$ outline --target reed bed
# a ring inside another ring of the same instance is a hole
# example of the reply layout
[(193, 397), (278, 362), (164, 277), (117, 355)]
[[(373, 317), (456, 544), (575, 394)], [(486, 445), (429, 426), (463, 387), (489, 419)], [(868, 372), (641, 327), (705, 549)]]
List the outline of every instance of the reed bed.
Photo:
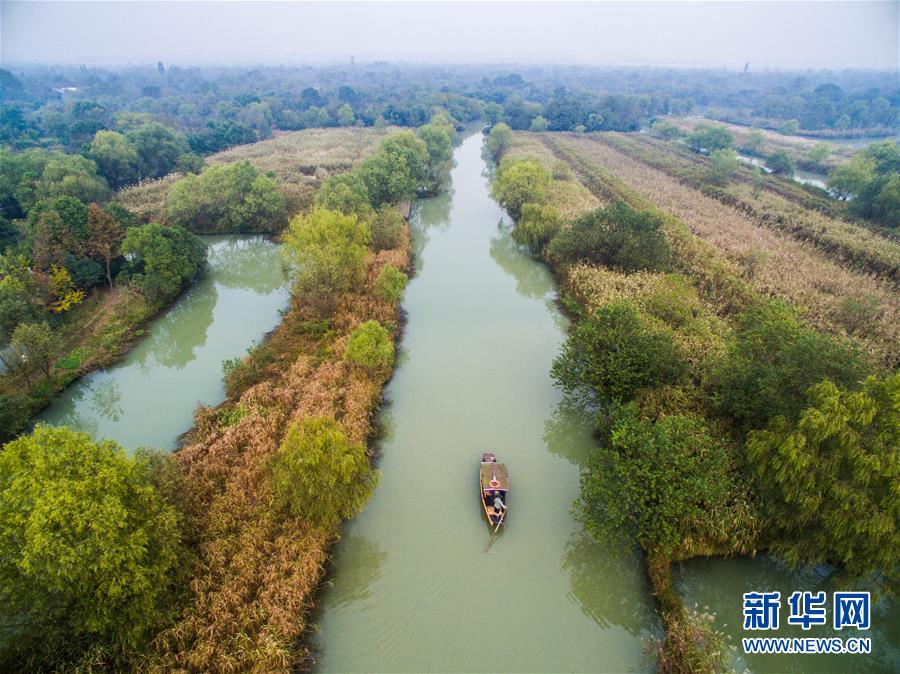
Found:
[[(710, 120), (698, 117), (666, 118), (687, 133), (692, 132), (697, 125), (701, 123), (713, 124), (726, 127), (735, 139), (735, 143), (739, 148), (745, 144), (751, 132), (756, 131), (762, 134), (764, 141), (758, 153), (762, 155), (768, 155), (780, 150), (786, 151), (799, 163), (805, 161), (810, 149), (824, 141), (797, 136), (789, 136), (772, 131)], [(827, 143), (831, 154), (823, 163), (823, 167), (830, 169), (850, 159), (857, 148), (835, 143)]]
[[(784, 180), (770, 176), (763, 177), (755, 170), (739, 167), (734, 180), (723, 186), (709, 185), (705, 177), (709, 159), (673, 147), (665, 142), (616, 134), (594, 134), (593, 138), (608, 145), (632, 158), (662, 171), (687, 185), (740, 210), (754, 218), (757, 224), (789, 234), (797, 239), (811, 243), (852, 270), (869, 272), (900, 284), (900, 243), (861, 225), (829, 216), (834, 210), (827, 199), (815, 197), (802, 189), (794, 190), (800, 195), (785, 194)], [(758, 183), (753, 178), (754, 174), (762, 179)], [(820, 201), (826, 202), (823, 208), (818, 207)]]
[[(349, 170), (377, 148), (387, 131), (369, 128), (342, 128), (312, 129), (283, 133), (264, 141), (233, 147), (205, 158), (208, 165), (228, 164), (246, 160), (251, 162), (260, 172), (273, 174), (287, 202), (288, 211), (293, 213), (303, 209), (310, 203), (321, 180), (333, 173)], [(165, 222), (169, 190), (183, 175), (176, 172), (160, 179), (145, 181), (118, 191), (114, 199), (138, 215), (141, 222)]]
[[(874, 276), (845, 269), (809, 244), (758, 225), (749, 215), (704, 195), (662, 172), (635, 160), (599, 141), (581, 135), (567, 134), (551, 142), (582, 161), (582, 173), (594, 166), (597, 190), (634, 202), (647, 201), (687, 226), (691, 233), (720, 253), (731, 270), (740, 272), (743, 281), (762, 296), (782, 297), (799, 309), (805, 322), (815, 328), (851, 338), (883, 366), (894, 368), (900, 361), (900, 298), (895, 288)], [(715, 254), (704, 260), (703, 249), (679, 235), (670, 218), (670, 242), (690, 274), (710, 274), (702, 268), (723, 265)], [(726, 267), (712, 281), (727, 281), (738, 294), (740, 289)], [(855, 303), (869, 308), (861, 326), (852, 307)], [(610, 172), (617, 180), (603, 180)], [(685, 255), (692, 257), (685, 263)]]
[(374, 319), (397, 331), (399, 308), (374, 296), (371, 283), (386, 263), (407, 269), (411, 252), (407, 230), (398, 248), (369, 256), (366, 286), (340, 297), (324, 331), (315, 310), (296, 297), (289, 312), (263, 345), (272, 355), (262, 379), (216, 409), (201, 408), (183, 449), (176, 454), (190, 489), (189, 527), (196, 539), (197, 559), (190, 600), (178, 621), (154, 639), (154, 654), (145, 667), (151, 671), (234, 671), (289, 672), (311, 665), (311, 655), (302, 644), (315, 591), (322, 578), (329, 548), (337, 537), (337, 528), (322, 528), (274, 509), (267, 467), (292, 421), (313, 415), (335, 419), (349, 438), (361, 442), (372, 436), (372, 419), (389, 372), (372, 372), (343, 361), (342, 354), (347, 335), (363, 321)]

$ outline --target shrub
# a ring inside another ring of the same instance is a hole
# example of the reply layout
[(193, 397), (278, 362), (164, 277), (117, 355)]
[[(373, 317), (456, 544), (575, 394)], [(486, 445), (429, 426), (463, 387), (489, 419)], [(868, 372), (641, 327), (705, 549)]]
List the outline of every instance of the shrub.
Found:
[(492, 193), (494, 197), (509, 213), (515, 219), (520, 218), (522, 206), (527, 203), (542, 203), (545, 199), (550, 185), (551, 177), (550, 173), (535, 160), (529, 159), (507, 159), (502, 160), (492, 187)]
[(729, 524), (729, 502), (733, 488), (729, 467), (729, 453), (723, 440), (713, 437), (702, 418), (675, 414), (655, 423), (640, 418), (636, 403), (613, 407), (603, 447), (592, 456), (581, 480), (582, 517), (587, 528), (595, 537), (601, 538), (612, 530), (636, 538), (644, 549), (671, 554), (686, 541), (707, 538)]
[(549, 244), (548, 256), (562, 263), (572, 263), (583, 261), (614, 267), (627, 272), (645, 269), (658, 269), (664, 266), (669, 258), (669, 248), (662, 227), (661, 219), (649, 212), (636, 210), (623, 202), (617, 202), (610, 206), (587, 213), (576, 220), (570, 228), (561, 230)]
[(766, 158), (766, 166), (776, 175), (783, 175), (789, 177), (793, 175), (796, 169), (796, 165), (792, 157), (784, 150), (778, 150)]
[(403, 216), (395, 206), (386, 205), (379, 209), (375, 214), (371, 222), (372, 245), (375, 251), (393, 249), (400, 244), (404, 221)]
[(605, 305), (578, 323), (552, 366), (552, 376), (568, 394), (583, 398), (592, 391), (602, 399), (629, 400), (639, 388), (677, 382), (687, 373), (687, 364), (680, 349), (669, 332), (653, 328), (643, 319), (632, 303), (623, 301)]
[(349, 361), (370, 369), (388, 367), (392, 364), (394, 356), (394, 347), (393, 342), (387, 330), (376, 321), (371, 320), (362, 324), (351, 333), (347, 343), (345, 358)]
[(562, 227), (563, 222), (561, 216), (555, 209), (538, 204), (528, 204), (522, 206), (521, 215), (513, 230), (512, 235), (515, 240), (528, 246), (533, 253), (540, 253), (544, 247)]
[(274, 354), (270, 348), (264, 344), (258, 344), (249, 349), (246, 356), (242, 358), (234, 358), (222, 362), (226, 393), (230, 399), (236, 399), (247, 389), (262, 380), (266, 373), (266, 368), (274, 358)]
[(407, 275), (396, 267), (388, 263), (381, 271), (375, 281), (374, 285), (374, 289), (377, 296), (393, 304), (398, 303), (402, 298), (408, 279)]
[(712, 367), (709, 383), (713, 403), (718, 410), (748, 429), (765, 427), (769, 419), (780, 415), (793, 422), (802, 410), (805, 393), (809, 387), (828, 378), (842, 386), (852, 388), (865, 378), (869, 369), (855, 349), (846, 343), (803, 326), (786, 305), (777, 300), (750, 309), (744, 313), (723, 359)]
[(284, 199), (273, 179), (261, 174), (248, 160), (232, 164), (207, 167), (198, 175), (189, 175), (174, 184), (168, 196), (167, 221), (195, 232), (271, 232), (280, 230), (284, 225), (286, 216)]
[(771, 422), (767, 430), (750, 432), (747, 442), (748, 459), (773, 526), (781, 533), (779, 550), (795, 563), (837, 562), (852, 576), (858, 578), (874, 573), (881, 575), (889, 588), (898, 586), (898, 560), (900, 556), (900, 420), (900, 374), (893, 374), (881, 380), (870, 378), (859, 392), (849, 392), (826, 380), (810, 388), (807, 394), (808, 406), (794, 422), (780, 415)]
[(727, 183), (737, 169), (739, 164), (734, 150), (729, 148), (717, 150), (711, 153), (709, 164), (707, 170), (706, 178), (710, 183), (720, 185)]
[(271, 468), (272, 486), (276, 502), (283, 509), (306, 519), (315, 526), (331, 527), (361, 511), (377, 484), (378, 475), (371, 467), (363, 444), (350, 442), (335, 421), (325, 418), (307, 418), (291, 426), (273, 460)]
[(149, 463), (130, 457), (113, 441), (94, 442), (88, 435), (67, 429), (38, 425), (32, 434), (7, 443), (0, 457), (0, 624), (30, 646), (32, 651), (54, 656), (97, 639), (114, 646), (136, 646), (174, 615), (173, 580), (185, 560), (178, 513), (165, 503), (152, 484)]

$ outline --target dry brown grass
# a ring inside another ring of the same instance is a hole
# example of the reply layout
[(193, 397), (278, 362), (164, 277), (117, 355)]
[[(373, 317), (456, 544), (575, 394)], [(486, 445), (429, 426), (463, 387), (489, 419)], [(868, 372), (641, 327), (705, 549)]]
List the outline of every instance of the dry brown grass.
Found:
[(731, 180), (725, 185), (711, 185), (706, 177), (709, 159), (667, 142), (633, 134), (605, 133), (592, 136), (634, 159), (666, 173), (683, 183), (725, 203), (736, 207), (755, 218), (758, 224), (787, 233), (801, 240), (808, 241), (852, 269), (867, 271), (900, 282), (900, 243), (860, 224), (840, 219), (843, 204), (808, 192), (792, 181), (774, 176), (762, 176), (755, 170), (740, 166)]
[(176, 455), (192, 488), (193, 511), (189, 521), (199, 540), (197, 565), (191, 588), (192, 597), (177, 623), (158, 636), (154, 643), (156, 655), (148, 667), (153, 671), (234, 671), (293, 672), (310, 657), (299, 641), (305, 631), (312, 597), (321, 579), (329, 547), (338, 534), (336, 528), (316, 528), (299, 518), (286, 516), (273, 508), (267, 466), (291, 422), (311, 415), (334, 418), (353, 441), (365, 441), (372, 432), (371, 421), (389, 372), (370, 372), (342, 360), (343, 345), (349, 332), (365, 320), (376, 319), (389, 327), (397, 325), (398, 308), (374, 297), (370, 283), (387, 263), (406, 269), (409, 259), (408, 231), (398, 247), (369, 256), (366, 287), (337, 299), (328, 334), (309, 333), (307, 326), (318, 319), (313, 309), (299, 298), (265, 345), (275, 354), (263, 380), (224, 405), (228, 409), (242, 408), (244, 415), (226, 426), (216, 410), (201, 409), (186, 446)]
[[(250, 161), (260, 172), (273, 174), (288, 203), (289, 213), (298, 212), (310, 202), (320, 181), (331, 174), (348, 170), (377, 148), (379, 143), (391, 129), (355, 128), (310, 129), (280, 134), (273, 138), (255, 143), (233, 147), (205, 158), (209, 165), (227, 164), (245, 160)], [(174, 173), (158, 180), (148, 181), (120, 190), (115, 199), (137, 214), (142, 222), (165, 222), (166, 203), (171, 186), (183, 175)]]
[(748, 215), (704, 195), (662, 172), (632, 159), (595, 139), (579, 135), (567, 134), (557, 139), (591, 162), (612, 173), (628, 188), (687, 225), (692, 233), (718, 250), (729, 260), (742, 268), (747, 282), (763, 296), (782, 297), (797, 307), (808, 324), (818, 329), (837, 334), (849, 335), (843, 319), (846, 298), (876, 302), (877, 309), (865, 330), (857, 330), (853, 338), (868, 352), (889, 368), (900, 362), (900, 296), (891, 285), (871, 276), (847, 270), (810, 245), (760, 226)]

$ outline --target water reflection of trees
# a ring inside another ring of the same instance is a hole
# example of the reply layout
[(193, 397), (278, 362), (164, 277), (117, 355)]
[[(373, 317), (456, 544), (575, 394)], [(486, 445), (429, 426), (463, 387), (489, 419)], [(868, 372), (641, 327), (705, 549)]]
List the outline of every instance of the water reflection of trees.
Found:
[(96, 417), (106, 419), (115, 422), (119, 421), (123, 413), (121, 405), (121, 392), (118, 384), (115, 379), (110, 378), (102, 381), (97, 381), (86, 387), (90, 394), (90, 408)]
[(490, 255), (502, 270), (515, 279), (517, 292), (523, 296), (535, 299), (544, 298), (554, 290), (554, 281), (547, 268), (530, 257), (520, 245), (512, 238), (511, 231), (508, 227), (501, 225), (499, 229), (499, 235), (490, 241)]
[(564, 398), (554, 410), (550, 418), (545, 421), (543, 439), (550, 452), (567, 460), (580, 467), (584, 466), (596, 442), (593, 436), (593, 417), (591, 413), (568, 398)]
[(262, 237), (232, 237), (216, 242), (209, 246), (208, 260), (211, 274), (215, 282), (227, 288), (236, 288), (249, 290), (260, 294), (267, 295), (283, 287), (287, 280), (282, 258), (276, 245)]
[(381, 577), (381, 568), (388, 556), (379, 546), (360, 535), (352, 535), (343, 539), (339, 544), (337, 563), (340, 572), (329, 593), (329, 600), (337, 607), (367, 599), (370, 595), (370, 586)]
[(205, 345), (209, 328), (213, 321), (218, 294), (214, 285), (208, 282), (203, 282), (193, 288), (160, 320), (153, 325), (151, 338), (147, 343), (146, 351), (139, 354), (139, 362), (143, 371), (153, 366), (148, 361), (149, 357), (161, 366), (181, 369), (196, 358), (195, 350)]
[(646, 636), (660, 631), (640, 553), (635, 547), (625, 542), (600, 544), (583, 531), (576, 531), (570, 538), (565, 547), (562, 569), (569, 574), (571, 596), (577, 603), (585, 615), (602, 627), (619, 626), (634, 636)]
[(450, 227), (450, 213), (453, 196), (453, 187), (448, 187), (447, 191), (437, 196), (417, 201), (410, 219), (411, 239), (411, 245), (414, 256), (415, 269), (416, 273), (420, 272), (423, 264), (423, 252), (430, 238), (430, 230), (445, 231)]

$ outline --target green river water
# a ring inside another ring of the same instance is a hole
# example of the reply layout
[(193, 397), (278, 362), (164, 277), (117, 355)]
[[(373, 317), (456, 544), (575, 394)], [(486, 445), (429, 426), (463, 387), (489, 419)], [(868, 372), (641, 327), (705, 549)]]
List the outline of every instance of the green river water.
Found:
[[(642, 642), (659, 634), (659, 623), (639, 555), (627, 546), (600, 546), (586, 537), (571, 513), (581, 466), (592, 445), (589, 428), (565, 406), (549, 375), (549, 366), (564, 339), (568, 323), (557, 307), (552, 275), (511, 241), (507, 217), (489, 196), (487, 168), (480, 155), (481, 137), (469, 136), (457, 151), (450, 193), (418, 202), (412, 222), (418, 269), (403, 300), (408, 315), (396, 372), (386, 391), (389, 402), (380, 418), (387, 435), (380, 444), (382, 480), (366, 511), (345, 526), (317, 613), (316, 655), (322, 672), (620, 672), (648, 670)], [(258, 237), (208, 237), (210, 273), (149, 327), (148, 333), (118, 365), (89, 375), (65, 391), (40, 419), (67, 424), (133, 447), (174, 448), (200, 402), (214, 406), (224, 398), (221, 361), (240, 355), (276, 324), (289, 296), (276, 245)], [(675, 569), (676, 584), (687, 601), (718, 615), (717, 624), (740, 645), (742, 592), (828, 588), (828, 581), (786, 571), (773, 561), (737, 559), (693, 561)], [(738, 671), (873, 672), (900, 671), (900, 622), (896, 608), (881, 603), (873, 615), (874, 656), (821, 656), (737, 657)], [(512, 491), (507, 526), (487, 553), (489, 534), (477, 495), (478, 462), (483, 451), (492, 451), (509, 466)], [(808, 636), (830, 635), (813, 629)]]
[(190, 428), (198, 404), (216, 405), (224, 399), (222, 361), (245, 354), (247, 348), (278, 324), (281, 310), (287, 307), (289, 289), (278, 248), (274, 243), (260, 236), (202, 236), (208, 247), (208, 272), (170, 308), (148, 325), (147, 334), (117, 365), (90, 374), (66, 389), (39, 417), (39, 421), (56, 425), (64, 424), (102, 438), (114, 439), (128, 449), (143, 447), (174, 449), (179, 436)]

